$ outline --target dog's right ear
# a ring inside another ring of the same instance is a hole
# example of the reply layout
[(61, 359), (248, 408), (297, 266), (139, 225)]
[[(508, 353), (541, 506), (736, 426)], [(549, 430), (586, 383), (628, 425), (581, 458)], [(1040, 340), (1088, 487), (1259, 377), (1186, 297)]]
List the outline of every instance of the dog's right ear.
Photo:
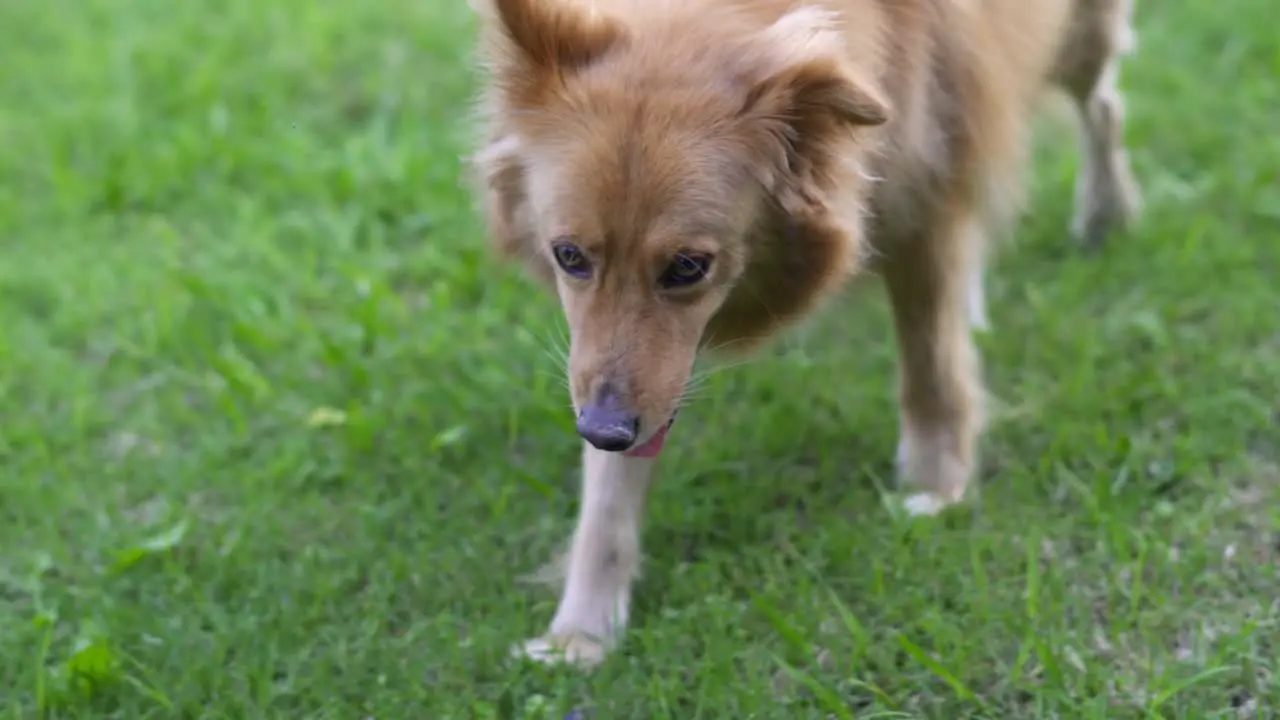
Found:
[(535, 279), (547, 283), (554, 283), (554, 276), (551, 266), (537, 250), (534, 219), (531, 214), (526, 186), (527, 178), (524, 164), (520, 155), (520, 143), (513, 134), (490, 138), (483, 148), (470, 158), (483, 220), (499, 257), (522, 264)]
[(618, 22), (602, 16), (589, 7), (578, 4), (578, 0), (470, 0), (471, 6), (490, 27), (498, 30), (509, 45), (510, 59), (520, 61), (524, 69), (538, 71), (542, 74), (557, 74), (582, 68), (600, 57), (624, 38), (624, 29)]

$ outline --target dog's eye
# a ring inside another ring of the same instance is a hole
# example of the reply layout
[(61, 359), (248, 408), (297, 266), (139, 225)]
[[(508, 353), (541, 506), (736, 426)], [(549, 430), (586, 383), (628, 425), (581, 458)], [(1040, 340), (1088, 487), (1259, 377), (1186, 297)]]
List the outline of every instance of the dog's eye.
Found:
[(572, 276), (582, 278), (589, 276), (591, 270), (589, 262), (578, 246), (568, 242), (558, 242), (552, 248), (555, 261), (563, 271)]
[(694, 284), (703, 280), (709, 271), (712, 256), (699, 254), (688, 254), (682, 253), (676, 255), (672, 261), (664, 271), (660, 279), (661, 286), (668, 288), (678, 288)]

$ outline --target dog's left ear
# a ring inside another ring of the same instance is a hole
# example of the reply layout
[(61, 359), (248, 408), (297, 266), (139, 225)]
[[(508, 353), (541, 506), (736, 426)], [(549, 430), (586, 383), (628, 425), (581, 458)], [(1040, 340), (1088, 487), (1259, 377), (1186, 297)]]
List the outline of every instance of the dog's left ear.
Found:
[(774, 157), (775, 176), (764, 180), (785, 204), (814, 201), (812, 194), (823, 184), (824, 167), (837, 158), (830, 150), (830, 143), (840, 137), (848, 137), (850, 129), (880, 125), (888, 121), (891, 108), (874, 82), (859, 76), (851, 62), (846, 59), (834, 12), (809, 5), (784, 15), (756, 38), (757, 63), (742, 110), (744, 118), (758, 121), (774, 138), (779, 157)]
[(890, 107), (871, 83), (857, 79), (844, 57), (841, 37), (835, 13), (817, 6), (807, 6), (788, 13), (767, 28), (758, 40), (763, 49), (762, 71), (754, 88), (752, 101), (757, 104), (771, 100), (787, 104), (800, 120), (823, 114), (840, 121), (854, 125), (871, 126), (887, 123)]

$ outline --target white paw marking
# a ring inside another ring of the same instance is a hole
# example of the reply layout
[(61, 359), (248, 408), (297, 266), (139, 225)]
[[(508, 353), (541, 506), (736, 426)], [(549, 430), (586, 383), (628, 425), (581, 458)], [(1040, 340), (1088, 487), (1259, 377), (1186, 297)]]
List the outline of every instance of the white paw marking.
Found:
[(903, 507), (908, 515), (914, 517), (928, 517), (935, 516), (951, 504), (930, 493), (917, 493), (906, 498), (903, 503)]
[(583, 634), (574, 633), (567, 635), (550, 635), (529, 640), (513, 649), (513, 656), (527, 658), (548, 665), (568, 664), (583, 669), (590, 669), (601, 663), (604, 659), (608, 651), (604, 644)]

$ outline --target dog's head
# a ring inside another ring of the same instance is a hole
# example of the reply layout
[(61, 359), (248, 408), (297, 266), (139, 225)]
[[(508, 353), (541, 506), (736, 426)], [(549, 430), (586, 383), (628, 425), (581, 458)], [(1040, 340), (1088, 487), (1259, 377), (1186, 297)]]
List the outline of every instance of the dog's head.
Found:
[(876, 91), (842, 58), (840, 37), (828, 12), (809, 7), (763, 22), (743, 16), (680, 13), (675, 2), (636, 3), (625, 24), (567, 0), (473, 0), (484, 17), (491, 90), (487, 102), (488, 143), (477, 156), (488, 226), (503, 252), (525, 259), (535, 274), (554, 283), (570, 328), (569, 378), (580, 434), (597, 448), (614, 451), (656, 451), (683, 397), (699, 348), (756, 337), (804, 307), (852, 264), (856, 230), (828, 205), (830, 187), (849, 170), (845, 159), (861, 128), (885, 123), (888, 110)]

